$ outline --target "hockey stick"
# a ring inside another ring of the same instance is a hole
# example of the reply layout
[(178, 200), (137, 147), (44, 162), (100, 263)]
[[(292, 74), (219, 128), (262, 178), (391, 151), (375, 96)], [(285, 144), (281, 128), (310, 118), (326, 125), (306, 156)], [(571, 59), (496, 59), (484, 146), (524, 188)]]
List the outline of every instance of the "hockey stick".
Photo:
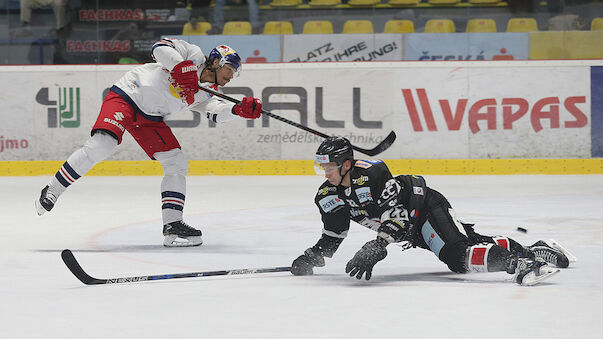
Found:
[[(380, 154), (391, 146), (396, 139), (396, 135), (394, 131), (391, 131), (384, 140), (375, 147), (371, 149), (365, 149), (352, 145), (353, 149), (357, 151), (370, 156), (374, 156)], [(315, 130), (306, 126), (297, 123), (262, 109), (262, 113), (270, 117), (288, 124), (301, 129), (305, 131), (324, 138), (329, 138), (330, 136), (324, 133)], [(239, 105), (241, 101), (226, 95), (205, 87), (199, 85), (199, 89), (216, 96)]]
[(214, 276), (225, 275), (253, 274), (260, 273), (285, 272), (291, 271), (291, 267), (280, 267), (253, 269), (241, 269), (214, 271), (183, 273), (156, 275), (151, 275), (105, 279), (100, 279), (92, 277), (85, 272), (77, 261), (73, 254), (68, 248), (62, 251), (61, 256), (68, 269), (82, 282), (87, 285), (109, 284), (135, 282), (161, 280), (183, 278), (188, 278)]

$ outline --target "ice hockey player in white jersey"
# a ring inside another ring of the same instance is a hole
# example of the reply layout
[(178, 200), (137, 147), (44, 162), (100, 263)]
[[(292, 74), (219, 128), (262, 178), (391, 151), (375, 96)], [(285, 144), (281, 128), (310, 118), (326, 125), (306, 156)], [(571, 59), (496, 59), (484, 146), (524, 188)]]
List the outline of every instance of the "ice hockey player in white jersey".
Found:
[(187, 161), (178, 141), (164, 120), (167, 116), (187, 109), (201, 114), (218, 123), (240, 118), (255, 119), (260, 117), (262, 109), (261, 100), (251, 97), (245, 97), (240, 104), (233, 105), (198, 89), (200, 84), (218, 91), (241, 71), (241, 59), (233, 49), (225, 45), (216, 46), (206, 57), (198, 46), (176, 39), (165, 38), (154, 44), (151, 54), (156, 62), (138, 66), (128, 72), (112, 86), (104, 100), (98, 117), (91, 131), (91, 136), (82, 147), (76, 150), (59, 169), (56, 174), (42, 190), (39, 198), (34, 202), (39, 216), (53, 208), (59, 197), (67, 188), (90, 170), (93, 166), (109, 157), (121, 142), (124, 132), (128, 131), (150, 158), (159, 161), (163, 168), (164, 175), (161, 186), (164, 246), (196, 246), (202, 244), (201, 231), (186, 224), (183, 219), (186, 190)]
[(340, 137), (326, 138), (316, 151), (316, 167), (327, 179), (319, 188), (315, 198), (315, 203), (320, 211), (323, 225), (322, 235), (316, 244), (293, 261), (291, 271), (295, 275), (313, 275), (313, 267), (325, 266), (325, 257), (332, 257), (346, 236), (351, 220), (378, 233), (375, 239), (368, 241), (347, 264), (346, 272), (359, 279), (364, 276), (367, 280), (371, 278), (373, 267), (387, 256), (387, 246), (392, 243), (403, 243), (430, 250), (455, 273), (506, 271), (513, 275), (513, 280), (522, 285), (532, 285), (550, 277), (569, 264), (568, 253), (555, 242), (540, 241), (526, 248), (512, 239), (501, 236), (487, 236), (479, 234), (474, 230), (474, 225), (458, 221), (450, 204), (442, 194), (427, 186), (423, 177), (415, 175), (402, 175), (393, 177), (385, 163), (379, 160), (354, 160), (352, 146), (347, 139)]

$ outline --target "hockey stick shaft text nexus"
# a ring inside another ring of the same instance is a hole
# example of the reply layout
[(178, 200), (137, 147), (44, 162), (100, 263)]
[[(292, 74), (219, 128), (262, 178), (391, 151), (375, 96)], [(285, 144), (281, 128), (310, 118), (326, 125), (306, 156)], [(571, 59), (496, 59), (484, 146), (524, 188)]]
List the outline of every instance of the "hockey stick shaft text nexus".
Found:
[[(370, 156), (374, 156), (379, 154), (386, 150), (392, 145), (396, 138), (396, 134), (392, 130), (387, 136), (384, 140), (375, 147), (371, 149), (365, 149), (352, 145), (353, 149), (357, 151)], [(280, 121), (301, 129), (305, 131), (324, 138), (329, 138), (330, 136), (326, 134), (282, 117), (262, 109), (263, 114)], [(236, 99), (221, 93), (205, 87), (199, 85), (199, 89), (218, 97), (234, 103), (239, 105), (240, 101)]]
[(262, 273), (287, 272), (291, 270), (291, 267), (280, 267), (253, 269), (239, 269), (201, 272), (181, 273), (172, 274), (152, 275), (113, 278), (109, 279), (100, 279), (92, 277), (85, 272), (77, 261), (73, 254), (70, 250), (66, 249), (62, 251), (61, 256), (68, 269), (82, 282), (87, 285), (109, 284), (135, 282), (161, 280), (183, 278), (189, 278), (213, 276), (228, 275), (253, 274)]

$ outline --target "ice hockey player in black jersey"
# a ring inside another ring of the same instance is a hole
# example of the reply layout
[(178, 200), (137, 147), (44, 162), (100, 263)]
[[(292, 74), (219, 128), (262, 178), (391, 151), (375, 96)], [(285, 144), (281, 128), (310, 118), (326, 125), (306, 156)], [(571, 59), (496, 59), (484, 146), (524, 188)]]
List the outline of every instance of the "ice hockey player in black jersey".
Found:
[(401, 175), (394, 178), (385, 163), (379, 160), (354, 160), (352, 146), (347, 139), (340, 137), (329, 137), (317, 149), (315, 168), (328, 179), (321, 185), (315, 198), (315, 202), (321, 214), (324, 228), (321, 237), (316, 244), (293, 261), (291, 270), (294, 275), (313, 275), (313, 267), (321, 267), (325, 265), (324, 257), (332, 257), (345, 237), (352, 221), (377, 232), (376, 238), (367, 242), (346, 265), (346, 273), (359, 279), (364, 275), (368, 281), (371, 277), (374, 265), (387, 256), (387, 246), (392, 243), (406, 242), (412, 246), (430, 250), (455, 273), (504, 271), (514, 275), (513, 280), (521, 285), (534, 285), (560, 271), (555, 267), (568, 267), (570, 253), (555, 242), (551, 243), (540, 241), (528, 248), (507, 237), (479, 235), (474, 229), (472, 224), (462, 223), (457, 220), (449, 202), (441, 193), (427, 186), (423, 177), (416, 175)]

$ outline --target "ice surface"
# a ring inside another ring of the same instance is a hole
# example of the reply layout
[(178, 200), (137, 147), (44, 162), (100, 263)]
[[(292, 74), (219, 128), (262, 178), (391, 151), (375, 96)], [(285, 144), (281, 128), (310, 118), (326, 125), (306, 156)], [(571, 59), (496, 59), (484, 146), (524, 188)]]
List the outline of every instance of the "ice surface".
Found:
[[(428, 185), (444, 193), (463, 220), (476, 222), (479, 233), (507, 235), (527, 246), (542, 238), (554, 238), (577, 256), (578, 261), (541, 285), (527, 288), (505, 281), (510, 276), (504, 273), (454, 275), (428, 251), (417, 249), (404, 251), (390, 244), (388, 257), (376, 265), (371, 282), (358, 281), (344, 274), (345, 263), (374, 233), (354, 223), (339, 252), (312, 276), (295, 277), (287, 273), (209, 277), (114, 285), (84, 286), (66, 268), (60, 258), (60, 250), (70, 248), (88, 273), (99, 278), (243, 268), (289, 266), (292, 260), (317, 241), (323, 228), (312, 199), (321, 177), (189, 177), (184, 220), (204, 231), (204, 245), (192, 248), (166, 248), (162, 247), (159, 177), (83, 177), (60, 198), (54, 210), (38, 218), (32, 204), (49, 177), (0, 177), (1, 244), (0, 253), (0, 338), (341, 338), (600, 338), (603, 331), (603, 175), (580, 176), (426, 176)], [(517, 225), (528, 229), (528, 234), (516, 232)]]

